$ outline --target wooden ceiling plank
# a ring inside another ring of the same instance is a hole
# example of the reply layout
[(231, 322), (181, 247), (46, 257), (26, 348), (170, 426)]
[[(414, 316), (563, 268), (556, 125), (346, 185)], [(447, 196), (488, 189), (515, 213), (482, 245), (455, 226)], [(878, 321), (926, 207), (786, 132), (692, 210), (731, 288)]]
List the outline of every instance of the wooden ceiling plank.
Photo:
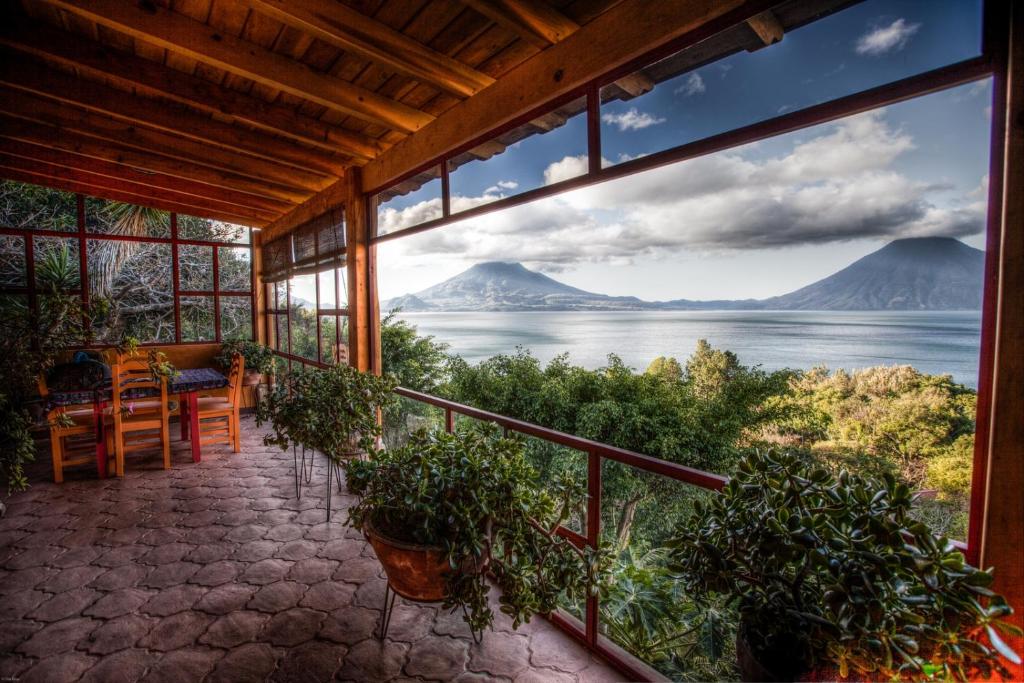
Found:
[(386, 186), (410, 171), (471, 141), (485, 132), (496, 129), (538, 106), (580, 87), (608, 70), (642, 56), (656, 46), (677, 38), (742, 5), (743, 0), (678, 0), (668, 3), (651, 3), (646, 0), (623, 0), (619, 5), (599, 16), (565, 40), (539, 53), (502, 77), (491, 87), (451, 108), (420, 133), (408, 137), (362, 168), (363, 189), (370, 191)]
[(231, 35), (220, 33), (211, 27), (179, 14), (150, 5), (140, 6), (120, 0), (42, 0), (48, 3), (97, 22), (238, 75), (364, 119), (408, 132), (420, 129), (432, 120), (430, 116), (356, 86), (314, 71), (287, 57), (270, 51)]
[(0, 152), (9, 155), (76, 169), (142, 184), (153, 183), (182, 194), (204, 199), (215, 197), (217, 202), (244, 208), (250, 208), (274, 214), (284, 213), (294, 204), (287, 202), (248, 194), (151, 171), (144, 171), (115, 162), (80, 155), (20, 140), (0, 138)]
[(90, 136), (196, 164), (203, 165), (261, 180), (268, 180), (287, 186), (314, 191), (330, 185), (333, 181), (323, 176), (301, 171), (237, 153), (231, 153), (191, 140), (127, 123), (107, 116), (65, 105), (50, 99), (0, 86), (0, 110), (23, 119), (52, 124)]
[(213, 120), (208, 117), (177, 107), (169, 107), (154, 100), (136, 96), (128, 96), (122, 91), (71, 76), (37, 64), (25, 61), (16, 65), (10, 60), (0, 59), (0, 83), (43, 96), (174, 134), (260, 157), (270, 161), (290, 165), (300, 169), (309, 169), (338, 179), (344, 174), (341, 160), (265, 135)]
[(250, 207), (246, 208), (220, 202), (215, 199), (197, 197), (178, 193), (171, 189), (161, 186), (155, 181), (151, 183), (141, 183), (94, 173), (83, 169), (12, 156), (0, 153), (0, 167), (28, 172), (55, 178), (63, 178), (97, 187), (127, 192), (161, 201), (170, 202), (193, 209), (210, 209), (265, 221), (274, 220), (276, 214)]
[(196, 207), (157, 200), (151, 197), (70, 180), (64, 175), (51, 176), (28, 172), (23, 170), (0, 167), (0, 177), (13, 180), (111, 200), (144, 205), (163, 210), (177, 212), (260, 228), (267, 224), (267, 221), (247, 215), (226, 213), (212, 209)]
[(416, 80), (426, 82), (458, 96), (469, 97), (493, 83), (494, 79), (446, 55), (435, 51), (395, 30), (340, 3), (324, 3), (313, 0), (244, 0), (250, 7), (343, 50), (354, 52)]
[(769, 46), (782, 40), (784, 33), (784, 28), (774, 13), (770, 9), (763, 12), (748, 19), (746, 23), (756, 33), (762, 44), (754, 49), (760, 49), (763, 47)]
[(312, 118), (296, 114), (294, 110), (239, 93), (170, 67), (125, 53), (116, 52), (98, 43), (86, 41), (40, 24), (25, 24), (0, 31), (0, 44), (60, 64), (107, 76), (125, 84), (202, 110), (223, 114), (250, 126), (277, 134), (330, 151), (343, 153), (364, 160), (377, 156), (384, 148), (375, 140), (338, 128), (326, 125)]
[(511, 30), (527, 41), (542, 49), (562, 41), (580, 29), (579, 25), (542, 0), (461, 0), (478, 12)]
[(131, 166), (141, 170), (157, 172), (257, 196), (274, 198), (291, 203), (299, 203), (309, 197), (312, 193), (218, 170), (173, 158), (150, 153), (108, 141), (102, 141), (54, 126), (0, 115), (0, 136), (32, 143), (56, 149)]

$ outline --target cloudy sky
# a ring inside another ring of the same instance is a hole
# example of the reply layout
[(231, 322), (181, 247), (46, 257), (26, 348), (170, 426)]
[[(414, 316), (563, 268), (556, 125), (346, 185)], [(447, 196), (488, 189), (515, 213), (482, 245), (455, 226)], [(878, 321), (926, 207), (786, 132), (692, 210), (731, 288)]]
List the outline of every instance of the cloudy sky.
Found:
[[(951, 235), (982, 249), (992, 87), (984, 80), (829, 124), (593, 186), (382, 244), (379, 249), (381, 299), (426, 288), (484, 260), (517, 261), (586, 290), (651, 299), (765, 297), (784, 293), (830, 274), (897, 237)], [(602, 164), (614, 164), (973, 56), (979, 53), (980, 7), (976, 2), (868, 1), (786, 35), (780, 44), (751, 53), (744, 52), (662, 83), (648, 94), (626, 101), (613, 100), (602, 107)], [(453, 212), (579, 174), (587, 169), (585, 123), (580, 115), (546, 135), (529, 138), (487, 161), (467, 164), (452, 173)], [(384, 232), (439, 215), (438, 182), (385, 205), (379, 220)]]

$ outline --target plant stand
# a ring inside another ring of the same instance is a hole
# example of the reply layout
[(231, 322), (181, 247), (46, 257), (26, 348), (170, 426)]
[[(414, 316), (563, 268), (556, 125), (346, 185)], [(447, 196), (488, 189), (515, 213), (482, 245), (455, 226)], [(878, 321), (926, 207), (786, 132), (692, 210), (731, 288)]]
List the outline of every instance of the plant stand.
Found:
[[(420, 604), (437, 604), (442, 601), (429, 600), (431, 601), (419, 600), (401, 595), (392, 587), (390, 581), (386, 581), (386, 586), (382, 611), (381, 627), (378, 631), (378, 639), (382, 641), (385, 639), (390, 626), (391, 618), (393, 613), (396, 597), (401, 597), (405, 600)], [(470, 632), (474, 643), (479, 645), (482, 641), (483, 630), (477, 631), (470, 628)], [(467, 613), (464, 604), (462, 610), (464, 617)]]

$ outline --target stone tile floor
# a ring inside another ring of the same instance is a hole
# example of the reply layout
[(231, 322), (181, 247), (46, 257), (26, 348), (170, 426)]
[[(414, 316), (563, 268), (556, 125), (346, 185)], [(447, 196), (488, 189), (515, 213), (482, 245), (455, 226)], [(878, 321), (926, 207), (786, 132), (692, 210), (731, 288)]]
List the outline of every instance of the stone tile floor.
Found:
[(69, 472), (64, 484), (52, 484), (47, 447), (31, 470), (32, 488), (9, 498), (7, 514), (0, 522), (0, 680), (39, 681), (231, 681), (411, 680), (416, 681), (608, 681), (621, 677), (540, 617), (516, 631), (497, 610), (495, 629), (474, 645), (461, 618), (435, 606), (397, 602), (386, 641), (376, 639), (385, 585), (382, 572), (370, 546), (345, 523), (345, 507), (352, 499), (333, 490), (331, 523), (326, 522), (326, 468), (319, 457), (309, 486), (297, 500), (292, 455), (262, 444), (262, 433), (249, 418), (243, 418), (243, 450), (235, 455), (225, 447), (206, 447), (201, 464), (193, 464), (184, 443), (176, 442), (172, 470), (161, 469), (159, 454), (129, 461), (125, 479), (97, 480), (93, 471)]

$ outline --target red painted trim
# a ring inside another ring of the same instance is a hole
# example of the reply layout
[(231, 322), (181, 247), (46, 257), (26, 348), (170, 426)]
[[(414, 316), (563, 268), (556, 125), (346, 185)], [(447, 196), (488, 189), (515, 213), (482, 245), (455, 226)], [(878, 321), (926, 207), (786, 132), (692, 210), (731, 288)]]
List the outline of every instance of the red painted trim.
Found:
[[(149, 243), (177, 243), (183, 245), (218, 247), (252, 248), (252, 244), (244, 244), (222, 241), (211, 241), (180, 239), (175, 240), (175, 237), (131, 236), (103, 233), (91, 233), (86, 231), (86, 239), (92, 240), (129, 241)], [(41, 229), (19, 228), (0, 226), (0, 234), (18, 235), (25, 234), (63, 238), (74, 238), (78, 233), (74, 231), (58, 231)], [(171, 217), (177, 217), (176, 213), (171, 213)]]
[(175, 328), (175, 343), (182, 344), (181, 318), (180, 311), (180, 295), (179, 260), (178, 251), (180, 243), (178, 239), (178, 229), (177, 214), (172, 213), (170, 219), (172, 262), (173, 309)]
[(222, 341), (221, 336), (220, 311), (220, 297), (219, 290), (220, 286), (219, 277), (219, 247), (212, 248), (212, 264), (214, 313), (215, 341), (219, 343)]

